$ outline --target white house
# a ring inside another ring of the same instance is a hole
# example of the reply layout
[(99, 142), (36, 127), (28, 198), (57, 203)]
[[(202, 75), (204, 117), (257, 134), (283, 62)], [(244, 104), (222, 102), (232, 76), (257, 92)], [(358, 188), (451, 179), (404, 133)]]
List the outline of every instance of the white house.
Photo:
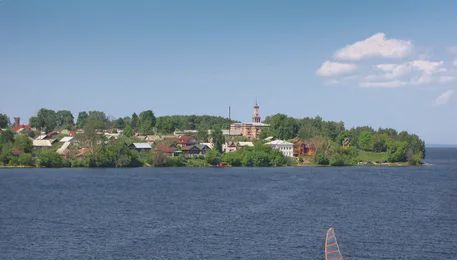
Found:
[(276, 140), (266, 143), (266, 145), (270, 145), (273, 149), (276, 149), (282, 152), (284, 156), (289, 157), (293, 157), (293, 144), (289, 142), (282, 140)]

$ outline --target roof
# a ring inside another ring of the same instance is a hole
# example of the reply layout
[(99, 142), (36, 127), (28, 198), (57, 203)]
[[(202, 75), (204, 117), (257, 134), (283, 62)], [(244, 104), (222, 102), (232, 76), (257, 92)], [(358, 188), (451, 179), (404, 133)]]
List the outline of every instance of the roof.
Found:
[(231, 126), (235, 127), (250, 126), (267, 127), (271, 126), (269, 124), (254, 122), (245, 122), (243, 123), (232, 123)]
[(148, 143), (133, 143), (133, 146), (137, 149), (152, 149), (151, 145)]
[(180, 144), (185, 144), (187, 145), (192, 144), (196, 144), (196, 140), (191, 136), (184, 135), (180, 135), (179, 137), (178, 135), (178, 140), (176, 141)]
[(52, 147), (52, 140), (33, 140), (33, 146), (38, 147)]
[(211, 149), (215, 148), (214, 147), (214, 144), (212, 143), (200, 143), (201, 146), (205, 146), (204, 145)]
[(276, 140), (266, 143), (268, 145), (293, 145), (292, 143), (282, 140)]
[(65, 154), (67, 152), (68, 148), (71, 143), (72, 142), (65, 142), (56, 152), (61, 155)]
[(188, 146), (184, 146), (182, 147), (182, 151), (188, 151), (193, 149), (196, 150), (194, 149), (198, 150), (202, 150), (196, 145), (190, 145)]
[(223, 130), (222, 131), (223, 135), (227, 135), (234, 136), (242, 135), (242, 133), (241, 129), (234, 129), (228, 130), (230, 129), (225, 129)]
[(46, 136), (44, 133), (43, 135), (41, 135), (35, 138), (35, 140), (43, 140), (47, 137)]
[(238, 145), (242, 147), (246, 146), (253, 147), (254, 146), (253, 142), (238, 142)]
[(166, 153), (170, 154), (175, 152), (176, 150), (176, 148), (168, 146), (163, 144), (158, 144), (160, 145), (155, 146), (155, 150), (159, 152)]
[(59, 142), (65, 142), (63, 143), (68, 142), (69, 142), (75, 137), (68, 136), (66, 136), (62, 138)]

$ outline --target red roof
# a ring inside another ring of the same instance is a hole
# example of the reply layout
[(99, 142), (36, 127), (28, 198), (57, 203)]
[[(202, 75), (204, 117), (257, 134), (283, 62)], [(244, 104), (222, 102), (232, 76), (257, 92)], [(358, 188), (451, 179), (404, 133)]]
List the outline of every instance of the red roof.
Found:
[(192, 145), (197, 143), (195, 139), (191, 136), (183, 135), (182, 135), (178, 136), (178, 138), (177, 143), (183, 145)]
[(22, 129), (29, 129), (32, 127), (28, 124), (21, 124), (19, 125), (14, 125), (11, 129), (12, 131), (17, 132)]
[(176, 148), (168, 146), (163, 144), (158, 144), (160, 145), (156, 145), (155, 150), (155, 151), (164, 153), (169, 154), (173, 154), (176, 150)]

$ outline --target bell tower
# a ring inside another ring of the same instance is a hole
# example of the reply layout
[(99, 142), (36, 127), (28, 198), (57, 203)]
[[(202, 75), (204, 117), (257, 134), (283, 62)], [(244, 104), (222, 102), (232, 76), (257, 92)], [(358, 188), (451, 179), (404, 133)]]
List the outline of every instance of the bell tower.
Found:
[(260, 112), (260, 108), (257, 102), (257, 99), (256, 102), (253, 108), (253, 111), (252, 122), (256, 123), (260, 123), (261, 121)]

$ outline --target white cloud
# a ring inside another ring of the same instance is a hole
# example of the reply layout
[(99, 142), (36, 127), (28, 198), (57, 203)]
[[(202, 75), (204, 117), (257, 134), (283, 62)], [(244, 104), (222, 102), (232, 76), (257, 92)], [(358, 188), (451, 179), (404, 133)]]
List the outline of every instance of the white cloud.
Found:
[(455, 60), (454, 58), (453, 65), (457, 67), (457, 57)]
[(324, 77), (340, 76), (346, 74), (353, 72), (357, 69), (357, 66), (354, 64), (329, 61), (325, 61), (321, 66), (316, 72), (317, 75)]
[(450, 100), (454, 93), (454, 90), (448, 90), (444, 92), (435, 99), (434, 104), (435, 106), (439, 106), (447, 104)]
[(447, 69), (443, 66), (444, 62), (442, 61), (416, 60), (398, 64), (379, 64), (375, 66), (375, 70), (361, 81), (359, 85), (363, 87), (384, 87), (389, 88), (400, 87), (410, 85), (422, 85), (432, 83), (446, 83), (454, 80), (454, 77), (446, 75)]
[(408, 56), (412, 52), (413, 44), (409, 41), (402, 40), (396, 39), (386, 39), (386, 35), (383, 33), (378, 33), (364, 40), (356, 42), (343, 48), (339, 50), (335, 53), (334, 57), (339, 60), (360, 60), (366, 58), (374, 57), (393, 58), (400, 58)]

